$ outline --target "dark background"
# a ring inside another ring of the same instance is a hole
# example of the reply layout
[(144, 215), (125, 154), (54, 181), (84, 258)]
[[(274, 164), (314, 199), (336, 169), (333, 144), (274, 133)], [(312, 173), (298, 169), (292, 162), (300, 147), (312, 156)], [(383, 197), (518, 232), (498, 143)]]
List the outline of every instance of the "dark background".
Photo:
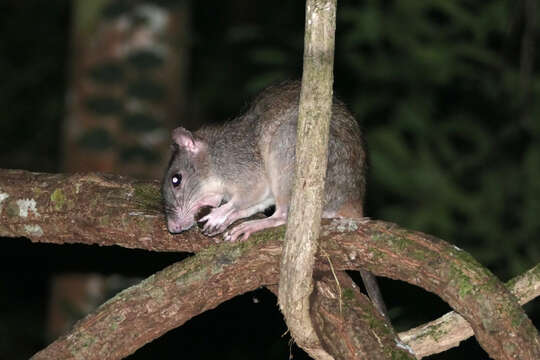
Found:
[[(386, 220), (442, 238), (468, 251), (504, 281), (533, 267), (540, 260), (540, 121), (538, 59), (534, 52), (539, 31), (530, 24), (540, 9), (531, 14), (524, 10), (529, 1), (434, 1), (353, 1), (339, 0), (335, 60), (335, 91), (350, 107), (364, 127), (370, 154), (367, 212), (370, 217)], [(301, 77), (304, 16), (304, 4), (300, 1), (285, 2), (236, 0), (191, 3), (191, 40), (187, 115), (201, 122), (220, 121), (235, 117), (255, 93), (272, 82)], [(0, 7), (0, 167), (53, 172), (60, 171), (60, 129), (64, 116), (69, 64), (72, 4), (69, 0), (30, 1), (3, 1)], [(94, 272), (145, 277), (184, 257), (180, 254), (157, 254), (142, 251), (91, 246), (32, 244), (26, 239), (2, 239), (0, 302), (0, 359), (25, 359), (45, 346), (44, 332), (51, 274), (67, 272)], [(289, 357), (289, 337), (274, 298), (267, 290), (261, 290), (235, 299), (192, 320), (138, 351), (130, 359), (170, 358), (283, 359)], [(384, 279), (380, 282), (394, 325), (401, 331), (437, 317), (450, 309), (436, 297), (406, 284)], [(473, 339), (432, 359), (488, 358)], [(525, 307), (537, 327), (540, 321), (540, 307), (537, 300)], [(524, 39), (531, 34), (533, 43), (524, 49)], [(306, 356), (293, 346), (294, 359)]]

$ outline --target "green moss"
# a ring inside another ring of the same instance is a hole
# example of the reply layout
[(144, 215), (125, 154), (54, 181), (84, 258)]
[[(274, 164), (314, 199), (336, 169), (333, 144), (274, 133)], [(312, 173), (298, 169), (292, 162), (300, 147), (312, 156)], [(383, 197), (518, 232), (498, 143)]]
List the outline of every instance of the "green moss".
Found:
[(91, 346), (95, 343), (96, 343), (97, 339), (96, 337), (85, 332), (80, 332), (77, 340), (73, 342), (71, 346), (70, 347), (70, 351), (74, 353), (78, 352), (82, 349), (87, 348)]
[(409, 247), (409, 242), (407, 238), (405, 237), (390, 237), (389, 239), (390, 241), (394, 246), (397, 249), (401, 252), (407, 250)]
[(479, 291), (493, 293), (498, 291), (499, 281), (488, 269), (483, 266), (472, 256), (468, 253), (456, 247), (451, 247), (451, 254), (459, 260), (460, 268), (457, 268), (454, 264), (452, 267), (451, 274), (458, 283), (460, 298), (474, 292), (475, 289), (471, 281), (470, 277), (466, 275), (462, 269), (465, 269), (474, 273), (479, 277), (487, 279), (479, 288)]
[(353, 289), (349, 288), (343, 288), (342, 291), (342, 296), (345, 301), (352, 301), (354, 298), (354, 293)]
[(493, 293), (499, 291), (500, 281), (498, 278), (490, 273), (489, 275), (488, 273), (489, 278), (487, 282), (486, 281), (484, 285), (482, 285), (482, 289)]
[(474, 287), (469, 277), (465, 275), (461, 269), (453, 265), (452, 264), (450, 272), (450, 276), (452, 277), (451, 281), (456, 284), (458, 289), (458, 293), (461, 298), (470, 294), (474, 291)]
[(6, 214), (10, 217), (18, 216), (19, 214), (19, 207), (15, 201), (10, 201), (6, 207)]
[(112, 329), (112, 332), (116, 331), (118, 327), (118, 322), (113, 322), (112, 324), (111, 322), (110, 329), (111, 331)]
[(428, 332), (427, 335), (434, 339), (437, 342), (447, 334), (446, 331), (440, 329), (444, 326), (443, 325), (442, 323), (438, 323), (440, 324), (430, 326), (429, 334)]
[(252, 235), (251, 236), (249, 241), (241, 241), (244, 243), (248, 243), (252, 242), (252, 246), (255, 244), (261, 244), (273, 240), (284, 240), (286, 231), (286, 226), (279, 226), (279, 227), (259, 232)]
[(432, 256), (433, 253), (426, 248), (419, 247), (417, 244), (413, 243), (406, 233), (398, 233), (400, 234), (388, 235), (374, 234), (371, 238), (375, 241), (383, 241), (391, 245), (394, 251), (399, 254), (403, 254), (410, 258), (424, 262), (427, 257)]
[(462, 298), (472, 293), (474, 289), (473, 285), (471, 283), (469, 278), (465, 276), (463, 276), (459, 278), (459, 296)]
[(391, 352), (391, 358), (392, 360), (396, 360), (415, 359), (414, 356), (413, 356), (404, 350), (399, 351), (395, 350)]
[(516, 347), (513, 343), (508, 341), (509, 342), (505, 342), (502, 344), (504, 348), (507, 353), (514, 353), (514, 355), (517, 351)]
[(138, 183), (133, 185), (134, 189), (134, 199), (135, 203), (139, 205), (142, 210), (147, 211), (155, 211), (161, 208), (161, 196), (159, 188), (154, 185), (147, 183)]
[(50, 198), (53, 206), (56, 211), (61, 211), (64, 206), (66, 202), (66, 198), (63, 192), (63, 190), (58, 188), (51, 194)]
[[(170, 272), (172, 276), (176, 277), (176, 283), (184, 288), (186, 284), (189, 284), (222, 272), (223, 268), (234, 264), (238, 259), (261, 243), (270, 240), (283, 237), (285, 229), (281, 227), (260, 232), (252, 235), (249, 240), (245, 241), (229, 242), (223, 242), (218, 245), (208, 247), (198, 252), (196, 255), (185, 260), (181, 263), (182, 269), (181, 274), (174, 265), (164, 270)], [(213, 266), (209, 267), (210, 263)]]
[(453, 257), (463, 262), (467, 268), (472, 269), (476, 271), (481, 270), (485, 276), (489, 276), (489, 277), (493, 276), (489, 270), (483, 266), (471, 255), (467, 252), (454, 246), (451, 246), (450, 250)]
[(412, 247), (412, 248), (408, 253), (411, 258), (424, 262), (426, 259), (426, 257), (430, 257), (433, 258), (433, 253), (426, 249), (420, 249), (416, 247)]
[(370, 251), (371, 257), (373, 262), (378, 263), (383, 263), (386, 256), (386, 254), (382, 251), (378, 249), (374, 248), (375, 249), (370, 249)]
[(32, 189), (32, 193), (34, 198), (39, 198), (45, 191), (45, 190), (39, 187), (33, 187)]
[(88, 209), (99, 209), (99, 208), (101, 204), (101, 200), (97, 197), (92, 197), (89, 201), (88, 207), (90, 208)]
[(512, 324), (515, 328), (520, 327), (524, 320), (525, 322), (527, 318), (527, 317), (523, 311), (518, 307), (514, 307), (511, 312), (511, 318)]
[(102, 215), (104, 216), (100, 216), (97, 220), (99, 225), (105, 227), (110, 224), (111, 220), (109, 215)]

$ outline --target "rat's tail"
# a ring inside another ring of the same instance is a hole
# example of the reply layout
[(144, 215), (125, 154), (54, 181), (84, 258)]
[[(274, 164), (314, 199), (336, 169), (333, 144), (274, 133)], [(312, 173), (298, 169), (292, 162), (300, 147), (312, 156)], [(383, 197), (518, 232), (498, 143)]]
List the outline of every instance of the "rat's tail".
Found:
[(381, 294), (380, 289), (377, 283), (376, 277), (370, 272), (366, 270), (360, 270), (360, 274), (369, 296), (374, 305), (377, 309), (383, 316), (386, 320), (390, 322), (390, 318), (389, 318), (387, 309)]

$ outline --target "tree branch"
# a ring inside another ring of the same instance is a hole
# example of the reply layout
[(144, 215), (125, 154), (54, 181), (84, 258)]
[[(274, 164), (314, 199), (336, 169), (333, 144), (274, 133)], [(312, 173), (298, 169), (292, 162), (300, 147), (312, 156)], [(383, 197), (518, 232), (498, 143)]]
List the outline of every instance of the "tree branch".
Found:
[[(326, 351), (336, 359), (343, 360), (368, 358), (374, 360), (385, 360), (389, 358), (414, 358), (404, 350), (408, 348), (397, 336), (388, 320), (377, 310), (367, 296), (363, 295), (345, 271), (333, 271), (330, 265), (331, 271), (317, 271), (314, 277), (315, 281), (314, 291), (311, 297), (310, 312), (314, 328)], [(278, 285), (265, 285), (269, 290), (278, 296)], [(330, 259), (326, 259), (328, 264)]]
[(70, 333), (60, 338), (43, 350), (32, 357), (33, 360), (66, 360), (70, 359), (103, 360), (121, 359), (134, 352), (145, 344), (157, 338), (166, 332), (179, 326), (198, 314), (214, 308), (223, 302), (248, 291), (255, 290), (263, 284), (277, 283), (279, 274), (278, 257), (281, 251), (279, 242), (274, 241), (264, 246), (257, 242), (239, 243), (224, 243), (219, 246), (209, 248), (181, 262), (176, 263), (153, 275), (138, 284), (119, 293), (75, 325)]
[(198, 232), (192, 232), (187, 235), (172, 236), (166, 230), (164, 216), (161, 209), (161, 199), (158, 181), (139, 181), (118, 175), (102, 174), (57, 174), (35, 173), (18, 170), (0, 170), (0, 237), (25, 237), (34, 242), (57, 243), (81, 243), (111, 246), (116, 245), (128, 248), (139, 248), (156, 251), (177, 251), (196, 252), (215, 243), (214, 241)]
[[(540, 358), (540, 337), (537, 330), (518, 304), (517, 300), (491, 272), (479, 264), (466, 252), (435, 237), (404, 229), (392, 224), (369, 220), (370, 226), (366, 227), (360, 226), (359, 222), (349, 221), (349, 225), (334, 220), (335, 232), (326, 228), (322, 238), (326, 237), (338, 247), (344, 248), (354, 260), (357, 256), (375, 258), (386, 263), (387, 267), (383, 268), (366, 263), (364, 267), (377, 275), (393, 278), (399, 273), (399, 279), (423, 288), (438, 295), (467, 320), (481, 346), (493, 359), (533, 359)], [(364, 239), (362, 243), (351, 244), (353, 232), (360, 234)], [(339, 236), (339, 227), (343, 232), (343, 236)]]
[[(32, 358), (42, 360), (56, 360), (82, 358), (89, 360), (98, 359), (121, 359), (147, 343), (168, 331), (181, 325), (194, 316), (215, 307), (233, 297), (264, 285), (277, 283), (281, 241), (278, 240), (283, 236), (283, 228), (266, 231), (265, 241), (260, 239), (232, 245), (227, 243), (200, 252), (187, 260), (172, 265), (148, 278), (139, 284), (121, 292), (83, 320), (77, 323), (70, 333), (60, 338)], [(539, 295), (540, 281), (537, 267), (529, 272), (537, 274), (509, 282), (529, 299)], [(339, 250), (331, 252), (335, 268), (347, 267), (358, 270), (362, 265), (353, 265), (357, 262)], [(416, 351), (417, 340), (403, 341)], [(325, 253), (317, 260), (321, 264), (329, 264)], [(424, 329), (425, 336), (435, 336), (434, 332)], [(435, 349), (441, 349), (436, 342), (431, 342)], [(528, 283), (533, 289), (522, 286)], [(420, 350), (417, 356), (423, 356)]]
[(375, 360), (398, 359), (415, 359), (413, 355), (407, 351), (407, 346), (400, 341), (392, 327), (366, 296), (361, 293), (356, 285), (345, 272), (316, 272), (314, 292), (312, 296), (311, 315), (318, 337), (325, 349), (336, 359), (366, 359)]
[[(437, 353), (443, 352), (451, 348), (458, 346), (460, 342), (474, 335), (473, 330), (464, 318), (455, 312), (452, 311), (435, 320), (404, 332), (399, 333), (399, 338), (412, 348), (418, 359)], [(520, 304), (524, 304), (532, 300), (540, 295), (540, 264), (537, 265), (525, 273), (520, 275), (506, 283), (506, 286), (510, 292), (518, 298)]]
[[(539, 334), (514, 298), (494, 276), (463, 251), (434, 237), (400, 228), (394, 224), (371, 220), (359, 221), (333, 221), (323, 225), (320, 238), (321, 250), (316, 261), (317, 269), (328, 270), (328, 255), (335, 270), (366, 268), (377, 275), (403, 280), (437, 294), (469, 322), (482, 347), (495, 359), (540, 359)], [(189, 251), (198, 250), (214, 241), (203, 236), (195, 229), (174, 238), (167, 233), (161, 217), (156, 211), (160, 201), (147, 194), (158, 194), (157, 184), (139, 182), (121, 177), (89, 175), (52, 175), (0, 169), (0, 237), (27, 237), (39, 242), (78, 242), (141, 248), (150, 250)], [(215, 251), (214, 263), (221, 261), (221, 270), (211, 276), (217, 276), (231, 264), (247, 264), (239, 277), (251, 287), (276, 283), (278, 261), (284, 229), (278, 228), (254, 235), (250, 241), (233, 245), (225, 244), (198, 254), (193, 261)], [(155, 337), (182, 323), (178, 317), (194, 317), (195, 311), (188, 315), (176, 313), (174, 321), (153, 322), (152, 292), (134, 292), (135, 296), (129, 302), (128, 310), (124, 309), (118, 299), (106, 303), (101, 309), (108, 309), (119, 316), (115, 325), (107, 333), (94, 333), (92, 340), (106, 346), (125, 338), (136, 342), (145, 327)], [(218, 294), (202, 300), (216, 305), (203, 305), (194, 300), (193, 306), (203, 310), (215, 306), (232, 293), (242, 293), (249, 289), (236, 289), (235, 276), (219, 278), (219, 282), (212, 282)], [(146, 301), (150, 306), (136, 317), (143, 320), (140, 326), (122, 326), (124, 312), (134, 315), (129, 309), (132, 305), (144, 308)], [(98, 324), (114, 316), (100, 310), (82, 322), (99, 328)], [(531, 296), (537, 296), (540, 279), (537, 269), (529, 278)], [(172, 272), (168, 280), (157, 274), (146, 281), (176, 281)], [(245, 255), (241, 260), (229, 261), (238, 252)], [(265, 274), (274, 271), (276, 279), (266, 279)], [(178, 297), (182, 288), (180, 280), (180, 288), (168, 295)], [(248, 266), (265, 260), (260, 269)], [(72, 341), (78, 337), (72, 334), (61, 341)], [(196, 281), (197, 276), (186, 276), (185, 280)], [(92, 332), (84, 330), (82, 335), (91, 336)], [(78, 325), (74, 332), (85, 328)], [(252, 246), (257, 250), (246, 253)], [(34, 231), (36, 224), (42, 230)]]

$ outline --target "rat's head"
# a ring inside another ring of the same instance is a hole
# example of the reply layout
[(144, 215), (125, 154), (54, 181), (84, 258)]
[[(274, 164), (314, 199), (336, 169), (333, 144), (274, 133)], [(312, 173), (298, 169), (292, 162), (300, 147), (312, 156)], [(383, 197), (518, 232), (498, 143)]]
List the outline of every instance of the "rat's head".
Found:
[(203, 206), (217, 207), (222, 199), (212, 190), (209, 167), (207, 143), (184, 128), (178, 127), (172, 131), (172, 156), (162, 183), (162, 193), (167, 220), (167, 226), (170, 233), (178, 233), (191, 228), (196, 222), (195, 216)]

